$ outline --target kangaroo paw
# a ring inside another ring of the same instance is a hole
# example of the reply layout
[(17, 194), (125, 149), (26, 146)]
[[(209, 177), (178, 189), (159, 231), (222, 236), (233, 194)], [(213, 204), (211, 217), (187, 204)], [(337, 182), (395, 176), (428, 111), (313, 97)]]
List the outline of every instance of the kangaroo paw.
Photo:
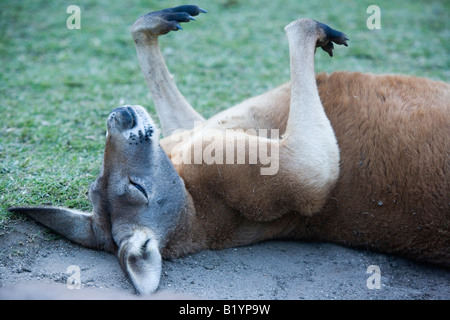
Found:
[(132, 32), (134, 39), (138, 35), (143, 33), (150, 36), (155, 37), (166, 34), (171, 31), (183, 30), (180, 23), (184, 22), (195, 21), (194, 17), (202, 13), (207, 13), (206, 11), (194, 5), (184, 5), (176, 7), (148, 13), (138, 19), (134, 24), (132, 28)]
[(343, 45), (348, 46), (347, 42), (349, 39), (345, 34), (337, 30), (333, 29), (327, 25), (316, 21), (319, 28), (323, 33), (319, 38), (317, 42), (316, 46), (321, 47), (325, 51), (332, 57), (333, 55), (333, 51), (334, 47), (333, 42), (339, 45)]

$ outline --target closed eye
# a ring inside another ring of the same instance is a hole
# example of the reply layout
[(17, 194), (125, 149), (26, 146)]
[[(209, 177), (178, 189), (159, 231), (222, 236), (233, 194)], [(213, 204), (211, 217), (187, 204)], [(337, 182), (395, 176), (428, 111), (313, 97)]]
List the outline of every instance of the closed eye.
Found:
[(130, 180), (130, 183), (137, 189), (147, 198), (147, 194), (144, 188), (140, 185)]

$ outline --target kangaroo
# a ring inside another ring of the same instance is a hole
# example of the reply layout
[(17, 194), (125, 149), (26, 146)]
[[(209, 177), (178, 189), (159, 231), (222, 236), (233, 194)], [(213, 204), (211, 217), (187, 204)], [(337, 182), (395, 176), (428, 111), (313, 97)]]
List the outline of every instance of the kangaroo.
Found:
[(123, 269), (139, 293), (148, 294), (158, 289), (163, 259), (178, 257), (201, 250), (246, 245), (269, 239), (290, 239), (308, 241), (324, 241), (396, 255), (450, 267), (450, 84), (402, 75), (380, 75), (344, 72), (314, 74), (314, 55), (318, 46), (333, 56), (334, 43), (347, 46), (347, 35), (311, 19), (296, 20), (285, 27), (289, 46), (291, 78), (289, 82), (259, 96), (251, 98), (206, 120), (183, 97), (168, 70), (158, 44), (158, 37), (181, 28), (180, 23), (190, 21), (205, 10), (191, 4), (145, 14), (133, 24), (132, 33), (140, 66), (153, 97), (161, 128), (157, 127), (148, 112), (141, 106), (127, 105), (113, 110), (107, 120), (107, 133), (103, 164), (98, 177), (89, 188), (89, 198), (93, 205), (93, 213), (49, 206), (9, 208), (13, 212), (23, 213), (69, 239), (83, 246), (110, 252), (117, 255)]

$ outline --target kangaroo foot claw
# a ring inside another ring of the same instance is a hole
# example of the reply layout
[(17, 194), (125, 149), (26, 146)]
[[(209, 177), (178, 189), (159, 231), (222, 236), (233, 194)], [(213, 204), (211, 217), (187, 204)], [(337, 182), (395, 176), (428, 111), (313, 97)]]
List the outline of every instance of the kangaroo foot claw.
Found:
[(194, 17), (202, 13), (207, 13), (206, 10), (194, 5), (184, 5), (176, 7), (148, 13), (137, 20), (133, 26), (132, 31), (134, 37), (141, 33), (144, 33), (156, 37), (167, 33), (171, 31), (183, 30), (180, 24), (181, 22), (197, 21)]
[(339, 45), (349, 46), (347, 42), (349, 39), (345, 34), (337, 30), (333, 29), (327, 25), (324, 24), (316, 21), (319, 27), (324, 33), (324, 37), (317, 42), (317, 46), (319, 46), (325, 51), (332, 57), (333, 55), (333, 51), (334, 47), (333, 42)]

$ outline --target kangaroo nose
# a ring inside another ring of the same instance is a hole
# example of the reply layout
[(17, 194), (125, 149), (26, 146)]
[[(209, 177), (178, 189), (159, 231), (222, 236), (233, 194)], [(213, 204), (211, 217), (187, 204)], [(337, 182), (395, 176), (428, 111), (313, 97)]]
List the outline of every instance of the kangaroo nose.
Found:
[(112, 112), (110, 117), (117, 129), (124, 130), (128, 130), (133, 128), (136, 124), (136, 120), (135, 116), (134, 111), (131, 107), (127, 106), (125, 107), (121, 107), (116, 109)]

